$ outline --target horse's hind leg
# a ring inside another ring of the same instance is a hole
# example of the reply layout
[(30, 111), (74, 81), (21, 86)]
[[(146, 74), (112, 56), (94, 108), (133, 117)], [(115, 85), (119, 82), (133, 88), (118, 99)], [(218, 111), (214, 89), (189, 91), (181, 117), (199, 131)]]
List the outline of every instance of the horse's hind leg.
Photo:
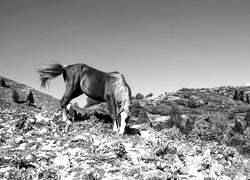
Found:
[(68, 125), (69, 124), (72, 122), (68, 121), (67, 116), (66, 110), (67, 110), (66, 108), (68, 104), (69, 104), (71, 100), (77, 97), (82, 94), (83, 94), (83, 93), (80, 88), (77, 88), (73, 86), (70, 86), (66, 85), (66, 89), (64, 94), (60, 102), (61, 104), (62, 113), (63, 117), (63, 121), (66, 121)]

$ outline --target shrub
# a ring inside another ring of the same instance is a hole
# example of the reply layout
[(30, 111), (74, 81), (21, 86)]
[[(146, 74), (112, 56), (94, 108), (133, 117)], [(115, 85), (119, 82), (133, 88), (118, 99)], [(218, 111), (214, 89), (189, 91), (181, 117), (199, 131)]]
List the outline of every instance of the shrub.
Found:
[(238, 146), (243, 147), (245, 145), (246, 141), (246, 139), (244, 135), (237, 133), (234, 134), (230, 136), (232, 137), (229, 136), (226, 142), (227, 145), (231, 146), (240, 147)]
[(150, 94), (146, 95), (146, 97), (152, 97), (154, 95), (152, 93), (148, 93)]
[(243, 131), (243, 127), (241, 123), (241, 122), (236, 119), (235, 122), (234, 127), (233, 128), (234, 132), (238, 133), (243, 134), (244, 130)]
[(244, 90), (241, 90), (239, 94), (239, 99), (240, 101), (245, 102), (245, 97), (244, 99), (245, 94), (244, 96)]
[(178, 143), (176, 142), (181, 142), (186, 141), (186, 139), (185, 135), (181, 133), (179, 129), (175, 127), (168, 129), (164, 129), (160, 131), (158, 135), (156, 137), (158, 140), (154, 147), (154, 154), (158, 157), (164, 158), (164, 156), (171, 154), (176, 154), (177, 152)]
[(5, 80), (3, 79), (1, 79), (1, 83), (0, 81), (1, 86), (5, 87), (6, 85)]
[(145, 98), (143, 97), (145, 96), (140, 93), (138, 93), (137, 95), (136, 93), (135, 99), (138, 100)]
[(194, 125), (193, 122), (191, 122), (189, 118), (188, 118), (185, 124), (185, 133), (187, 137), (192, 130)]
[(234, 112), (230, 112), (228, 116), (228, 120), (229, 118), (230, 120), (235, 118), (235, 113)]
[(247, 113), (244, 119), (246, 121), (246, 125), (244, 129), (247, 129), (245, 128), (250, 127), (250, 112), (247, 112)]
[(198, 106), (195, 100), (193, 99), (189, 99), (187, 103), (187, 106), (192, 109), (198, 108)]
[(234, 94), (233, 99), (237, 101), (239, 100), (239, 95), (237, 89), (236, 89)]
[[(161, 132), (161, 137), (159, 137), (163, 143), (166, 139), (167, 141), (170, 140), (175, 140), (173, 141), (180, 140), (178, 141), (184, 140), (186, 139), (184, 134), (180, 131), (180, 129), (175, 126), (169, 129), (163, 129)], [(162, 137), (165, 139), (160, 138)]]
[(27, 102), (30, 104), (28, 105), (34, 104), (34, 100), (33, 93), (30, 91), (27, 97)]
[(14, 89), (12, 92), (12, 97), (13, 101), (18, 103), (20, 98), (19, 94), (18, 94), (17, 90)]
[(200, 141), (216, 141), (220, 143), (223, 140), (224, 134), (225, 129), (227, 128), (225, 124), (222, 122), (218, 120), (213, 120), (208, 121), (207, 118), (205, 119), (199, 119), (195, 120), (192, 131), (190, 132), (189, 136), (188, 136), (190, 140), (196, 142), (197, 140)]
[(182, 121), (183, 120), (180, 114), (180, 112), (178, 108), (174, 105), (172, 105), (172, 108), (170, 114), (171, 114), (171, 118), (168, 123), (169, 123), (170, 127), (174, 126), (176, 127), (183, 133), (185, 132), (185, 128)]

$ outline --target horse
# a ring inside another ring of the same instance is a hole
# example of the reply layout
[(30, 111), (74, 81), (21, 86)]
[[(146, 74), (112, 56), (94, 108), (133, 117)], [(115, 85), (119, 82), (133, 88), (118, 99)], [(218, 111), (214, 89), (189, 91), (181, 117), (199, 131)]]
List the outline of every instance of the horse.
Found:
[(62, 112), (62, 120), (67, 122), (67, 125), (71, 123), (67, 117), (67, 110), (66, 106), (70, 103), (71, 100), (83, 94), (87, 95), (88, 97), (97, 101), (106, 102), (108, 105), (109, 112), (113, 121), (113, 131), (119, 134), (123, 134), (125, 132), (125, 128), (131, 115), (130, 111), (131, 103), (131, 90), (129, 86), (126, 82), (124, 76), (120, 73), (116, 71), (112, 72), (104, 72), (91, 67), (85, 64), (81, 63), (69, 65), (62, 65), (59, 63), (55, 63), (44, 66), (37, 71), (40, 77), (41, 87), (45, 88), (50, 85), (50, 80), (54, 79), (62, 74), (66, 87), (65, 92), (63, 96), (60, 101)]

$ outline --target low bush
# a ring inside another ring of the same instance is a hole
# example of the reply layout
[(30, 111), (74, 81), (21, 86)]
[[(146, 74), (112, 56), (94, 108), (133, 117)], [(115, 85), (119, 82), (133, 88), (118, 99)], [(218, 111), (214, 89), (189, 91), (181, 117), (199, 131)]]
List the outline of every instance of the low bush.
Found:
[(33, 93), (30, 91), (27, 97), (27, 100), (26, 100), (28, 103), (30, 105), (34, 104), (34, 100)]
[(224, 135), (224, 130), (225, 132), (226, 127), (221, 121), (217, 120), (211, 120), (208, 118), (204, 118), (206, 119), (198, 118), (200, 119), (196, 119), (194, 123), (193, 128), (190, 132), (188, 136), (189, 140), (197, 142), (195, 141), (215, 141), (220, 143), (223, 139)]
[(12, 98), (14, 102), (18, 103), (20, 98), (19, 94), (18, 94), (17, 90), (14, 89), (12, 92)]

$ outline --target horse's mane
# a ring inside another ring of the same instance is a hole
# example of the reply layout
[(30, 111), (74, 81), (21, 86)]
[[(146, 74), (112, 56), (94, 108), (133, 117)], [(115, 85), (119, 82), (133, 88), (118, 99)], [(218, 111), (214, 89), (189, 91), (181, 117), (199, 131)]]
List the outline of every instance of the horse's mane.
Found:
[(129, 112), (130, 100), (130, 90), (126, 82), (124, 77), (121, 73), (117, 72), (112, 72), (110, 75), (115, 78), (115, 79), (112, 85), (114, 90), (114, 94), (116, 101), (121, 103), (121, 108), (125, 110), (128, 114)]

